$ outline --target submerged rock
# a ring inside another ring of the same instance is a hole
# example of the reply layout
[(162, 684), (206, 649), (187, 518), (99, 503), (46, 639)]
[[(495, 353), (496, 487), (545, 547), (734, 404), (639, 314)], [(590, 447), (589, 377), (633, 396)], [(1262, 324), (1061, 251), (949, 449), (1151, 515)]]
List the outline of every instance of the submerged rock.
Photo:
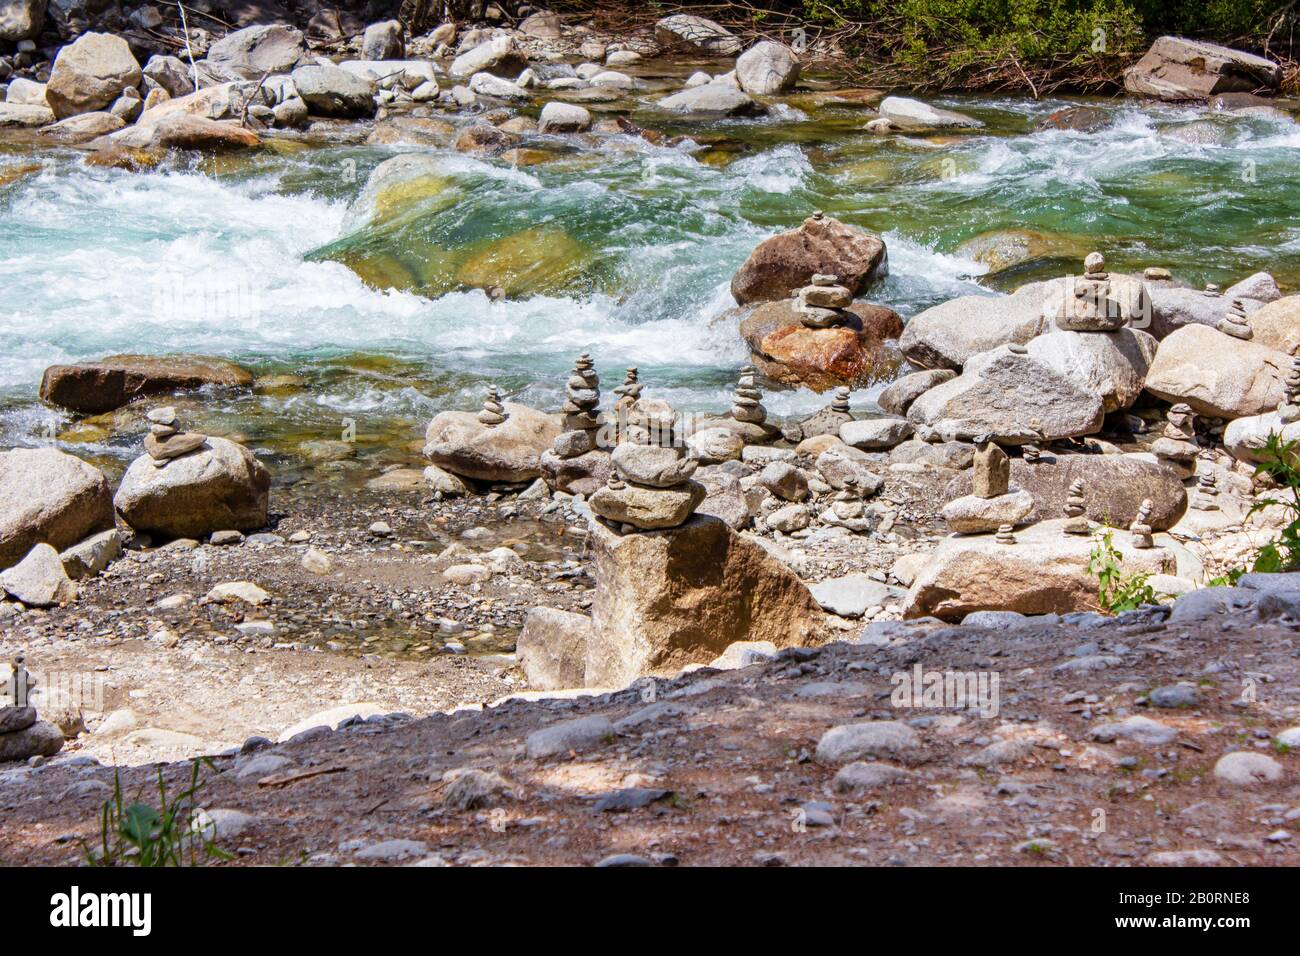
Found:
[(95, 362), (51, 366), (45, 370), (40, 387), (40, 396), (43, 401), (84, 414), (96, 414), (117, 409), (140, 397), (208, 386), (239, 388), (252, 386), (253, 374), (233, 363), (222, 359), (190, 355), (148, 356), (144, 355), (114, 355)]

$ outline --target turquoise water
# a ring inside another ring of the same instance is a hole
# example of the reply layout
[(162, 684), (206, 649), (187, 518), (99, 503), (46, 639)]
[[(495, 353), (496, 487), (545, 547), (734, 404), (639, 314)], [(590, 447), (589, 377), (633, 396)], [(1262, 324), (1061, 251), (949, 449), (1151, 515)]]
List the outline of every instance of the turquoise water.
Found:
[[(398, 148), (327, 144), (194, 167), (170, 165), (145, 174), (86, 168), (74, 151), (0, 151), (0, 169), (38, 161), (44, 168), (0, 189), (0, 446), (31, 443), (67, 419), (34, 403), (41, 372), (49, 364), (121, 352), (198, 352), (229, 356), (261, 372), (297, 374), (304, 387), (225, 403), (219, 411), (270, 441), (277, 429), (330, 438), (343, 418), (369, 417), (383, 433), (419, 435), (419, 425), (441, 407), (474, 407), (489, 379), (527, 402), (557, 407), (565, 373), (577, 352), (590, 350), (608, 389), (635, 363), (652, 391), (685, 408), (723, 408), (745, 352), (726, 312), (730, 276), (758, 241), (820, 209), (886, 237), (892, 275), (867, 295), (908, 315), (958, 294), (1002, 292), (1023, 280), (1061, 274), (1093, 247), (1105, 251), (1113, 269), (1164, 265), (1189, 283), (1232, 282), (1262, 267), (1293, 287), (1300, 281), (1300, 127), (1283, 120), (1217, 116), (1186, 109), (1105, 104), (1115, 122), (1101, 133), (1032, 132), (1036, 119), (1067, 103), (1007, 99), (945, 100), (989, 124), (975, 135), (877, 138), (863, 132), (860, 109), (792, 100), (769, 118), (689, 127), (694, 140), (669, 148), (628, 136), (593, 138), (547, 163), (520, 168), (437, 150), (444, 198), (413, 197), (397, 229), (366, 228), (362, 209), (348, 214), (370, 171)], [(492, 301), (481, 290), (456, 288), (455, 269), (464, 257), (524, 232), (580, 253), (582, 266), (547, 291)], [(964, 253), (963, 241), (1007, 228), (1038, 234), (1036, 257), (997, 275)], [(432, 284), (405, 278), (398, 289), (376, 290), (333, 256), (350, 249), (415, 261), (438, 275)], [(810, 392), (786, 391), (765, 401), (777, 415), (811, 409), (825, 401)], [(127, 454), (111, 439), (93, 446), (103, 454)], [(655, 114), (633, 111), (633, 118), (649, 127)]]

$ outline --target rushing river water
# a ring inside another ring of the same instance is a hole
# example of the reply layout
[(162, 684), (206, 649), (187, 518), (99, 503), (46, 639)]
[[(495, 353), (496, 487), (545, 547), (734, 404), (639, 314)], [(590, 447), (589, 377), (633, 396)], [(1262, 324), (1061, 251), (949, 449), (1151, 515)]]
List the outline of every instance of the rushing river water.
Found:
[[(1091, 248), (1104, 250), (1113, 269), (1165, 265), (1185, 281), (1230, 283), (1262, 267), (1293, 288), (1300, 280), (1300, 129), (1291, 121), (1119, 103), (1095, 103), (1113, 114), (1113, 124), (1100, 132), (1033, 131), (1038, 119), (1066, 103), (1000, 99), (943, 99), (941, 104), (977, 116), (988, 125), (975, 134), (881, 138), (863, 132), (864, 113), (853, 105), (797, 96), (766, 118), (687, 126), (633, 111), (634, 121), (695, 139), (670, 148), (625, 135), (584, 144), (542, 164), (518, 168), (441, 149), (441, 199), (414, 207), (400, 229), (366, 235), (349, 209), (375, 165), (407, 147), (291, 143), (255, 155), (139, 173), (84, 167), (77, 152), (0, 148), (0, 183), (7, 167), (39, 161), (43, 169), (0, 188), (0, 447), (44, 441), (51, 429), (92, 456), (120, 460), (139, 447), (108, 428), (67, 428), (67, 418), (34, 402), (42, 370), (49, 364), (124, 352), (196, 352), (228, 356), (263, 374), (296, 375), (296, 381), (193, 413), (278, 454), (305, 439), (335, 437), (345, 419), (357, 422), (358, 437), (405, 438), (409, 457), (429, 416), (443, 407), (475, 407), (489, 379), (529, 403), (558, 408), (566, 371), (578, 351), (591, 351), (608, 390), (635, 364), (654, 393), (684, 408), (723, 409), (746, 353), (732, 324), (713, 321), (731, 305), (728, 280), (756, 243), (818, 209), (885, 236), (892, 275), (867, 295), (906, 316), (958, 294), (1004, 291), (1025, 280), (1072, 271)], [(338, 259), (360, 246), (396, 261), (456, 255), (521, 233), (572, 250), (582, 267), (561, 291), (498, 300), (423, 275), (425, 296), (406, 278), (384, 292), (370, 286)], [(962, 243), (992, 230), (1033, 232), (1043, 252), (999, 275), (968, 256)], [(777, 415), (814, 408), (826, 401), (809, 391), (772, 393), (765, 402)]]

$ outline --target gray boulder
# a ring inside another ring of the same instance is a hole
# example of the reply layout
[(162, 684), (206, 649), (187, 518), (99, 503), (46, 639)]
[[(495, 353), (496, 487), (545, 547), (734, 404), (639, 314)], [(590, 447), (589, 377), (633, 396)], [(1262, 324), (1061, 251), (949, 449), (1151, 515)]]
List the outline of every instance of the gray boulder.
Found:
[(41, 543), (34, 546), (20, 562), (0, 573), (0, 589), (14, 599), (32, 607), (47, 607), (76, 600), (77, 587), (67, 576), (58, 552), (48, 544)]
[(210, 437), (195, 451), (172, 460), (160, 468), (148, 454), (136, 459), (128, 469), (114, 499), (114, 506), (125, 522), (135, 530), (166, 537), (200, 538), (217, 530), (253, 531), (266, 526), (270, 483), (270, 474), (247, 447), (223, 438)]
[(761, 41), (742, 54), (736, 61), (736, 77), (742, 90), (751, 95), (770, 95), (787, 91), (793, 88), (800, 75), (800, 64), (796, 55), (785, 45), (770, 41)]
[[(1200, 290), (1171, 286), (1164, 287), (1152, 286), (1149, 290), (1152, 312), (1149, 330), (1154, 337), (1161, 340), (1183, 326), (1195, 324), (1213, 328), (1227, 313), (1232, 301), (1227, 295), (1208, 295)], [(1252, 298), (1240, 296), (1245, 313), (1251, 316), (1260, 309), (1263, 303)]]
[(591, 618), (585, 615), (541, 606), (530, 608), (516, 643), (516, 655), (530, 688), (536, 690), (558, 690), (585, 686), (587, 646), (592, 630)]
[(1206, 99), (1215, 94), (1238, 91), (1249, 92), (1261, 87), (1277, 89), (1282, 79), (1282, 67), (1265, 58), (1212, 43), (1167, 36), (1157, 39), (1145, 55), (1124, 73), (1124, 87), (1131, 93), (1172, 101)]
[(1143, 331), (1129, 328), (1122, 328), (1113, 332), (1084, 332), (1056, 331), (1033, 338), (1027, 345), (1028, 354), (1059, 373), (1082, 389), (1101, 396), (1106, 413), (1130, 407), (1141, 394), (1149, 367), (1156, 354), (1158, 344), (1152, 336)]
[(1227, 419), (1256, 415), (1276, 409), (1285, 397), (1285, 375), (1291, 362), (1288, 355), (1252, 340), (1242, 340), (1202, 325), (1187, 325), (1175, 331), (1162, 341), (1148, 371), (1145, 386), (1147, 391), (1171, 403), (1184, 402), (1199, 414)]
[(437, 465), (459, 476), (490, 482), (517, 482), (530, 481), (542, 475), (540, 456), (549, 450), (562, 429), (555, 417), (520, 404), (504, 402), (506, 421), (491, 427), (479, 423), (476, 413), (454, 411), (440, 412), (428, 425), (424, 454)]
[(984, 125), (981, 121), (957, 112), (941, 109), (917, 100), (894, 96), (890, 96), (883, 99), (878, 108), (880, 115), (901, 128), (943, 129), (950, 128), (978, 128)]
[(399, 20), (389, 20), (368, 26), (364, 32), (362, 40), (362, 58), (368, 60), (390, 60), (403, 58), (405, 54), (404, 28)]
[(38, 38), (44, 25), (47, 7), (46, 0), (0, 0), (0, 41), (15, 43), (25, 40), (34, 40)]
[(590, 128), (592, 121), (590, 112), (580, 105), (555, 101), (545, 104), (539, 116), (538, 132), (543, 134), (583, 132)]
[(320, 65), (310, 65), (294, 69), (292, 79), (300, 97), (306, 104), (311, 114), (331, 117), (351, 118), (373, 116), (376, 109), (373, 83), (339, 67)]
[(151, 82), (168, 93), (173, 98), (189, 95), (195, 91), (192, 72), (187, 64), (178, 57), (169, 55), (153, 55), (142, 69), (146, 86)]
[(497, 74), (516, 74), (528, 65), (526, 60), (516, 47), (510, 36), (500, 36), (482, 43), (462, 53), (453, 60), (449, 71), (452, 76), (467, 77), (479, 72), (487, 72)]
[(204, 66), (209, 74), (221, 82), (243, 79), (258, 81), (265, 75), (288, 73), (307, 57), (303, 34), (292, 26), (277, 23), (251, 26), (230, 33), (213, 43), (209, 48)]
[(64, 737), (62, 731), (54, 724), (44, 721), (37, 721), (23, 730), (0, 735), (0, 763), (26, 760), (34, 756), (51, 757), (59, 753), (64, 746)]
[(752, 115), (764, 112), (764, 108), (738, 87), (728, 82), (716, 80), (710, 83), (688, 88), (659, 100), (658, 104), (661, 109), (694, 114), (708, 114), (726, 116)]
[(73, 546), (88, 536), (113, 528), (112, 496), (107, 479), (99, 469), (73, 456), (54, 449), (16, 449), (0, 453), (0, 569), (20, 561), (37, 543), (45, 542), (60, 550)]
[(912, 404), (907, 416), (924, 436), (921, 425), (943, 440), (969, 440), (980, 434), (993, 434), (1004, 444), (1019, 444), (1092, 434), (1100, 429), (1104, 415), (1102, 397), (1082, 387), (1039, 359), (1004, 347), (970, 358), (962, 375), (923, 394)]
[(1043, 317), (1041, 297), (1033, 291), (1019, 292), (1007, 297), (977, 296), (961, 296), (923, 311), (909, 320), (898, 343), (900, 350), (909, 361), (924, 369), (961, 369), (971, 357), (1009, 343), (1024, 344), (1050, 327)]

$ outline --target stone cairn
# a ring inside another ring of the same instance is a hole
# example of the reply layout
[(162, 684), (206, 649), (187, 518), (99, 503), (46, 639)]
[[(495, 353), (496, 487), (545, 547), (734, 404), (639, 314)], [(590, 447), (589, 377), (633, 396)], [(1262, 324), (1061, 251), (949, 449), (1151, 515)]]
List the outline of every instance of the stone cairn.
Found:
[(1233, 299), (1228, 311), (1223, 318), (1218, 321), (1215, 326), (1218, 331), (1241, 340), (1250, 340), (1253, 336), (1253, 330), (1240, 299)]
[(787, 430), (786, 439), (796, 442), (825, 434), (838, 435), (840, 426), (846, 422), (854, 420), (850, 408), (850, 389), (845, 385), (836, 388), (829, 406), (823, 408), (793, 428)]
[(1195, 430), (1195, 413), (1186, 403), (1175, 403), (1169, 410), (1163, 435), (1152, 444), (1152, 451), (1161, 461), (1183, 477), (1190, 477), (1194, 472), (1196, 458), (1200, 451)]
[(810, 285), (794, 290), (794, 309), (803, 325), (808, 328), (821, 329), (842, 325), (853, 315), (847, 310), (854, 296), (848, 287), (839, 284), (836, 276), (821, 273), (812, 275)]
[(1300, 420), (1300, 353), (1291, 357), (1289, 370), (1285, 380), (1285, 398), (1277, 411), (1280, 419), (1286, 424), (1290, 424)]
[(1010, 485), (1010, 460), (1005, 451), (993, 441), (991, 435), (984, 434), (975, 437), (976, 450), (973, 457), (973, 496), (985, 499), (993, 499), (1008, 493)]
[(1084, 259), (1084, 276), (1074, 278), (1070, 285), (1070, 295), (1066, 295), (1055, 318), (1055, 323), (1060, 330), (1080, 332), (1110, 332), (1123, 327), (1127, 321), (1119, 304), (1110, 298), (1111, 285), (1103, 254), (1094, 251)]
[(859, 487), (858, 477), (850, 475), (844, 478), (843, 487), (834, 497), (829, 508), (822, 514), (820, 519), (823, 523), (844, 528), (854, 532), (862, 532), (870, 529), (870, 520), (867, 516), (863, 497), (863, 489)]
[(594, 513), (614, 525), (624, 534), (642, 530), (656, 530), (677, 527), (686, 523), (707, 494), (704, 486), (691, 480), (699, 461), (687, 456), (675, 437), (676, 412), (662, 402), (651, 409), (645, 409), (632, 402), (626, 408), (628, 427), (611, 455), (612, 470), (607, 484), (592, 495), (589, 504)]
[(1085, 484), (1083, 479), (1074, 479), (1069, 489), (1067, 499), (1063, 509), (1066, 521), (1063, 527), (1063, 532), (1068, 535), (1086, 535), (1090, 533), (1090, 529), (1086, 514)]
[(1000, 544), (1009, 545), (1014, 545), (1017, 540), (1013, 532), (1013, 524), (1005, 523), (999, 526), (995, 536), (995, 541)]
[(47, 722), (38, 722), (38, 713), (29, 698), (37, 682), (25, 666), (25, 656), (19, 654), (13, 657), (10, 676), (5, 684), (0, 684), (0, 761), (16, 761), (38, 756), (52, 756), (63, 748), (63, 735), (58, 728)]
[(1136, 549), (1149, 549), (1154, 546), (1153, 537), (1153, 530), (1150, 524), (1150, 520), (1153, 509), (1153, 502), (1149, 499), (1143, 499), (1130, 527), (1131, 539), (1131, 546)]
[(638, 368), (634, 366), (627, 368), (624, 382), (613, 390), (614, 394), (619, 397), (616, 400), (616, 407), (636, 402), (639, 398), (644, 386), (638, 379)]
[(1217, 479), (1210, 465), (1209, 461), (1203, 458), (1197, 470), (1197, 488), (1192, 498), (1190, 505), (1193, 509), (1204, 511), (1214, 511), (1219, 510), (1220, 506), (1217, 499), (1219, 492), (1217, 485)]
[(573, 459), (594, 450), (597, 444), (596, 438), (600, 425), (596, 410), (600, 402), (599, 379), (589, 354), (585, 352), (577, 359), (566, 383), (566, 402), (562, 408), (565, 429), (554, 442), (553, 449), (556, 455), (563, 459)]
[(478, 413), (477, 420), (486, 427), (494, 427), (506, 421), (507, 416), (501, 400), (498, 388), (494, 383), (488, 387), (482, 410)]
[(972, 485), (971, 493), (951, 500), (943, 507), (943, 516), (952, 530), (964, 534), (999, 532), (1003, 526), (1011, 528), (1025, 520), (1033, 510), (1034, 502), (1032, 495), (1022, 489), (1012, 491), (1010, 483), (1011, 461), (1005, 450), (995, 443), (991, 434), (982, 434), (974, 437), (976, 449), (973, 458)]
[(751, 424), (760, 425), (765, 422), (767, 413), (761, 402), (762, 394), (756, 383), (756, 370), (751, 364), (742, 367), (733, 398), (733, 404), (730, 410), (730, 417), (736, 421)]
[(1220, 287), (1214, 283), (1207, 283), (1202, 293), (1205, 297), (1216, 298), (1221, 296)]
[(144, 447), (154, 466), (160, 468), (164, 467), (174, 459), (194, 451), (203, 446), (207, 440), (207, 435), (196, 432), (181, 432), (175, 408), (169, 406), (152, 410), (146, 414), (150, 430), (144, 441)]

